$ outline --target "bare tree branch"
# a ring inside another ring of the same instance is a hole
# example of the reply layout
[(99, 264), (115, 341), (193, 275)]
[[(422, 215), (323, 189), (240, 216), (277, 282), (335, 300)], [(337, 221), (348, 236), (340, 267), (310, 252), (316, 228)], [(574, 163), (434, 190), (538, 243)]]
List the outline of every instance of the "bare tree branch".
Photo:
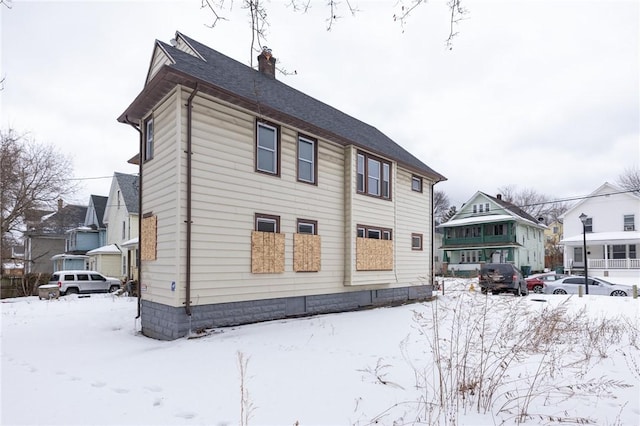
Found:
[(640, 169), (637, 167), (628, 167), (622, 174), (618, 176), (616, 183), (621, 187), (626, 190), (633, 191), (640, 194)]

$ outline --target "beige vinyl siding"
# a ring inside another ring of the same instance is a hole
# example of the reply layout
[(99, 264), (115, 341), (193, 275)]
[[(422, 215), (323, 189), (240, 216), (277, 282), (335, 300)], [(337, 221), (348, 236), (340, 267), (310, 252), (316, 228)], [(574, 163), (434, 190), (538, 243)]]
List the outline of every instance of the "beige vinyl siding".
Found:
[(181, 248), (183, 244), (179, 231), (184, 229), (183, 218), (178, 211), (178, 193), (183, 190), (180, 184), (178, 173), (184, 155), (178, 131), (181, 104), (178, 100), (181, 92), (179, 89), (170, 93), (153, 111), (154, 127), (154, 158), (143, 163), (142, 196), (142, 214), (151, 213), (157, 216), (157, 260), (141, 262), (141, 294), (144, 299), (173, 306), (180, 306), (184, 296), (180, 298), (177, 291), (171, 292), (171, 282), (175, 281), (176, 285), (184, 275), (184, 269), (178, 261)]
[(121, 279), (122, 277), (121, 254), (100, 254), (95, 256), (95, 270), (99, 272), (108, 277), (113, 277)]
[[(254, 143), (255, 115), (218, 103), (199, 95), (194, 98), (193, 119), (193, 175), (192, 304), (204, 304), (346, 291), (342, 284), (344, 271), (343, 214), (344, 201), (342, 175), (343, 165), (343, 147), (318, 139), (318, 186), (301, 183), (296, 180), (297, 131), (281, 124), (281, 177), (254, 172)], [(281, 233), (285, 233), (285, 272), (277, 274), (251, 274), (251, 233), (254, 228), (254, 213), (260, 213), (280, 216)], [(321, 243), (321, 270), (317, 272), (293, 272), (293, 234), (296, 230), (298, 218), (317, 221)]]
[(146, 82), (148, 83), (153, 78), (163, 65), (168, 65), (172, 63), (172, 61), (160, 47), (156, 45), (153, 53), (151, 62), (148, 73)]
[[(423, 177), (423, 193), (412, 191), (411, 186), (412, 173), (401, 168), (396, 172), (395, 201), (398, 205), (397, 212), (397, 228), (395, 237), (397, 276), (400, 282), (410, 284), (431, 284), (431, 264), (432, 260), (431, 245), (431, 182)], [(412, 250), (411, 237), (412, 233), (422, 234), (423, 250)]]
[(184, 52), (196, 57), (203, 59), (200, 54), (193, 49), (191, 47), (182, 37), (178, 36), (175, 40), (176, 40), (176, 45), (175, 47)]

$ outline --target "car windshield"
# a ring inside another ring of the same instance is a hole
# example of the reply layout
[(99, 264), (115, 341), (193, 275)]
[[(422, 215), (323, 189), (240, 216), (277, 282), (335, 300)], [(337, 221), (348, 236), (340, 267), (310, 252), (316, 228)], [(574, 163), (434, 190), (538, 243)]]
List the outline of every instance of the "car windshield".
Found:
[(594, 281), (602, 283), (609, 285), (616, 285), (612, 283), (600, 278), (596, 278), (598, 279), (593, 279)]

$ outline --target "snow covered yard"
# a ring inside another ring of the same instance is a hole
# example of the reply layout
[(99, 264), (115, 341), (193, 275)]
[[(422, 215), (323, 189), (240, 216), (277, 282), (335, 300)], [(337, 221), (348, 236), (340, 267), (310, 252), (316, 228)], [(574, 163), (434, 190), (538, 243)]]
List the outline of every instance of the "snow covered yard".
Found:
[(165, 342), (148, 339), (140, 334), (135, 299), (109, 295), (71, 296), (45, 302), (34, 297), (2, 300), (1, 423), (5, 425), (357, 425), (445, 424), (449, 425), (546, 424), (640, 425), (640, 301), (629, 298), (530, 295), (519, 299), (511, 295), (487, 296), (467, 289), (474, 280), (448, 279), (445, 283), (445, 294), (425, 303), (248, 325), (217, 330), (206, 337)]

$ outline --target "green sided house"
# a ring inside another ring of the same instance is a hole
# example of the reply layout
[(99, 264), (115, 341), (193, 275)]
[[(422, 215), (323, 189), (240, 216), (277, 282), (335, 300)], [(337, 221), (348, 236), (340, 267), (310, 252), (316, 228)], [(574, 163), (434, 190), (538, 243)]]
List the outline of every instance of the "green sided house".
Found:
[(275, 59), (267, 49), (260, 54), (258, 70), (252, 69), (178, 32), (170, 44), (156, 41), (144, 89), (118, 119), (140, 131), (140, 311), (143, 334), (160, 339), (176, 339), (197, 330), (309, 314), (343, 311), (430, 298), (433, 273), (432, 186), (445, 178), (376, 129), (281, 82), (275, 76)]
[(444, 231), (441, 249), (444, 251), (443, 267), (444, 271), (464, 275), (474, 275), (483, 263), (512, 263), (526, 274), (531, 271), (540, 271), (544, 269), (545, 242), (544, 231), (547, 227), (520, 208), (502, 199), (501, 195), (493, 197), (478, 190), (451, 219), (437, 227)]

